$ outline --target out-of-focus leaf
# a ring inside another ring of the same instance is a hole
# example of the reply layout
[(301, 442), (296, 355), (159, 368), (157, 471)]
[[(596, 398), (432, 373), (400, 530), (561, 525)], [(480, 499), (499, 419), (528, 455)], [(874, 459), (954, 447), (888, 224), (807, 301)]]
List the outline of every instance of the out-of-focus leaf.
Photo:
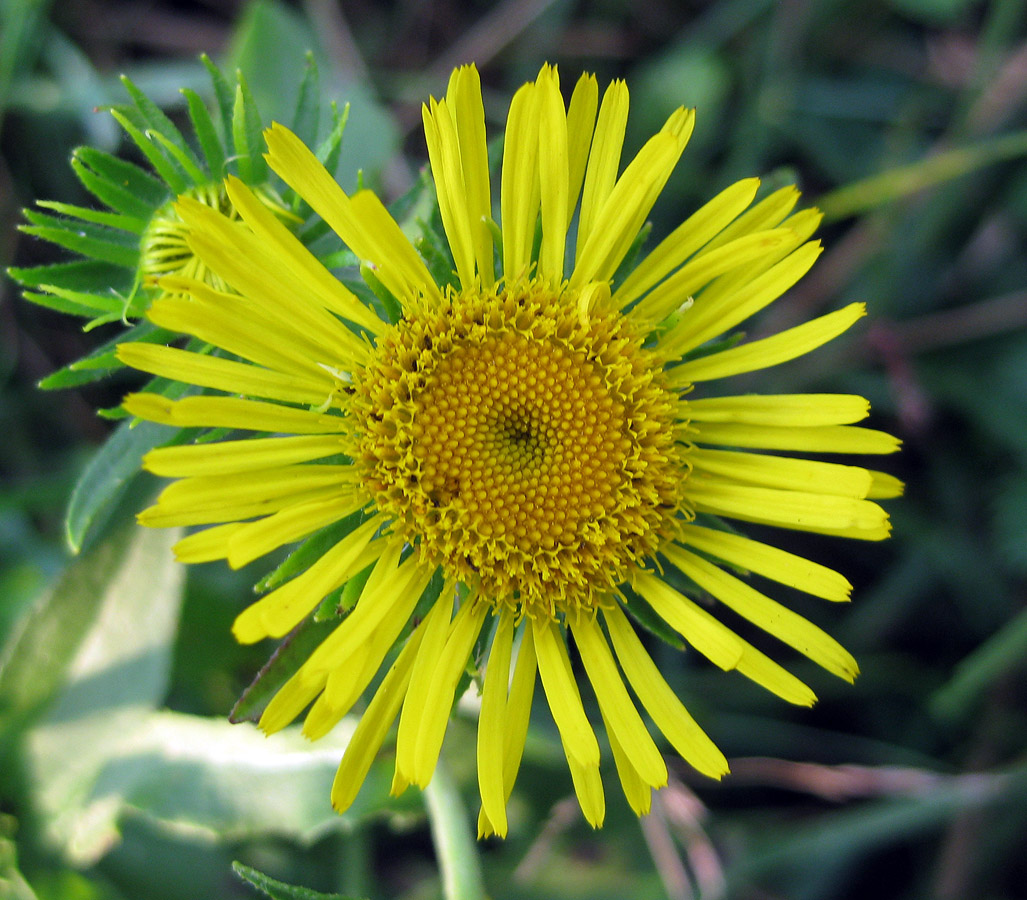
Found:
[(866, 212), (929, 187), (961, 176), (994, 163), (1027, 155), (1027, 131), (1020, 131), (970, 146), (944, 151), (911, 164), (897, 167), (834, 190), (818, 199), (815, 204), (823, 211), (826, 222)]
[(308, 22), (283, 3), (270, 0), (258, 0), (247, 5), (231, 42), (228, 56), (231, 63), (242, 71), (265, 120), (291, 121), (295, 105), (296, 92), (300, 82), (298, 61), (305, 59), (307, 52), (312, 51), (317, 62), (322, 97), (339, 98), (351, 105), (352, 113), (346, 126), (346, 138), (338, 164), (347, 177), (361, 169), (371, 172), (380, 171), (393, 156), (399, 140), (399, 131), (391, 115), (364, 82), (343, 77), (329, 55), (324, 52), (320, 39)]
[[(173, 629), (182, 575), (169, 550), (176, 532), (145, 530), (131, 524), (76, 559), (22, 619), (0, 658), (0, 709), (19, 720), (38, 712), (57, 695), (67, 679), (82, 681), (98, 667), (124, 655), (126, 660), (159, 638), (161, 629)], [(120, 690), (132, 692), (132, 696), (159, 697), (163, 691), (168, 659), (148, 659), (131, 671), (125, 670)]]
[[(180, 535), (179, 530), (150, 530), (128, 525), (89, 553), (84, 575), (75, 563), (60, 583), (60, 608), (50, 601), (41, 610), (42, 620), (28, 624), (33, 641), (15, 646), (11, 662), (39, 673), (46, 670), (46, 660), (26, 658), (28, 650), (50, 642), (60, 648), (60, 656), (50, 666), (61, 670), (55, 697), (43, 720), (26, 737), (25, 768), (35, 804), (50, 839), (65, 849), (71, 859), (94, 859), (109, 843), (109, 834), (98, 841), (91, 820), (80, 819), (84, 811), (91, 810), (99, 827), (111, 802), (103, 797), (97, 810), (90, 801), (110, 748), (100, 738), (107, 733), (128, 741), (138, 718), (160, 702), (166, 694), (185, 571), (174, 559), (170, 548)], [(70, 636), (49, 637), (46, 632), (67, 628), (71, 619)]]
[(238, 876), (255, 887), (260, 892), (273, 900), (356, 900), (352, 897), (345, 897), (341, 894), (320, 894), (316, 891), (281, 882), (239, 862), (233, 862), (232, 868)]
[(985, 691), (1004, 675), (1024, 666), (1027, 659), (1027, 611), (1022, 611), (987, 641), (979, 646), (957, 666), (952, 678), (934, 694), (930, 702), (930, 708), (937, 716), (948, 720), (965, 717), (974, 710)]
[(8, 838), (13, 834), (15, 827), (15, 821), (12, 817), (0, 814), (0, 896), (7, 900), (37, 900), (37, 896), (22, 875), (18, 867), (16, 844)]
[[(763, 878), (770, 872), (791, 873), (794, 877), (793, 887), (801, 883), (805, 889), (801, 896), (807, 897), (817, 878), (809, 868), (810, 860), (817, 860), (825, 871), (822, 877), (836, 876), (856, 859), (865, 858), (870, 851), (911, 835), (919, 835), (940, 827), (959, 814), (1007, 804), (1022, 804), (1027, 795), (1027, 769), (1021, 768), (985, 775), (944, 776), (926, 772), (911, 772), (909, 791), (894, 796), (848, 807), (838, 812), (817, 817), (815, 821), (790, 827), (780, 824), (769, 830), (747, 854), (736, 859), (728, 875), (728, 896), (732, 895), (732, 888)], [(814, 896), (828, 896), (834, 892), (821, 883), (822, 891)], [(800, 895), (790, 890), (786, 895), (792, 897)]]
[(338, 894), (328, 894), (320, 893), (304, 887), (286, 884), (271, 878), (255, 869), (238, 862), (233, 862), (233, 869), (240, 878), (257, 888), (260, 892), (273, 900), (354, 900), (356, 899)]
[[(417, 799), (387, 800), (392, 768), (377, 760), (357, 801), (342, 817), (330, 807), (331, 782), (356, 721), (346, 720), (313, 746), (295, 726), (268, 737), (249, 724), (123, 705), (104, 709), (68, 708), (31, 733), (29, 741), (30, 770), (39, 803), (47, 819), (47, 833), (69, 859), (81, 865), (96, 861), (118, 840), (117, 821), (128, 811), (161, 827), (212, 840), (234, 840), (274, 835), (310, 844), (336, 828), (350, 828), (358, 820), (385, 807), (411, 810)], [(130, 673), (114, 669), (101, 676), (110, 680), (128, 678)]]

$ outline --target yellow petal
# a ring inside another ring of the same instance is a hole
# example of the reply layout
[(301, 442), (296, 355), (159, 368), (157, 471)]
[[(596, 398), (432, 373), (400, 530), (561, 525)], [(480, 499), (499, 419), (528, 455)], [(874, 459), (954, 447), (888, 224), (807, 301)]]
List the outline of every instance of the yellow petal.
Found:
[(812, 690), (800, 680), (761, 652), (746, 642), (742, 658), (737, 667), (737, 671), (787, 702), (797, 705), (810, 707), (816, 702), (816, 696)]
[(297, 288), (295, 305), (305, 302), (316, 302), (340, 316), (377, 334), (384, 330), (385, 323), (329, 272), (325, 267), (279, 219), (237, 178), (230, 175), (226, 181), (226, 189), (234, 207), (259, 240), (275, 248), (275, 259), (285, 264), (284, 274)]
[(885, 472), (870, 470), (869, 473), (874, 481), (867, 495), (868, 499), (887, 499), (902, 496), (904, 492), (904, 483), (899, 479)]
[(654, 787), (661, 787), (667, 784), (667, 770), (664, 761), (630, 699), (609, 649), (597, 623), (585, 615), (580, 615), (572, 620), (572, 631), (588, 676), (611, 734), (615, 734), (621, 746), (625, 748), (633, 768), (646, 783)]
[(486, 614), (490, 608), (489, 604), (471, 599), (466, 601), (453, 620), (446, 643), (436, 663), (425, 699), (425, 707), (418, 733), (414, 777), (411, 782), (425, 788), (432, 777), (440, 753), (460, 676), (466, 669), (472, 648), (480, 632)]
[(229, 548), (227, 559), (231, 568), (239, 568), (260, 557), (286, 544), (300, 539), (323, 527), (339, 521), (364, 507), (371, 499), (361, 490), (347, 490), (302, 502), (298, 502), (255, 522), (245, 524), (231, 535), (228, 542)]
[(273, 468), (311, 461), (344, 452), (340, 435), (261, 438), (158, 448), (147, 453), (143, 458), (143, 467), (157, 475), (174, 477), (222, 475)]
[[(382, 661), (408, 624), (408, 617), (400, 612), (384, 617), (379, 626), (374, 629), (367, 640), (355, 646), (353, 652), (346, 662), (329, 673), (321, 696), (305, 722), (303, 732), (309, 739), (314, 740), (324, 735), (347, 714), (380, 668)], [(422, 567), (403, 589), (408, 597), (419, 598), (433, 575), (431, 567)]]
[(633, 689), (656, 725), (683, 759), (704, 774), (718, 779), (728, 772), (729, 767), (723, 754), (697, 724), (666, 682), (639, 639), (620, 607), (612, 607), (604, 610), (604, 615), (618, 659)]
[(504, 273), (507, 283), (512, 283), (525, 274), (528, 268), (540, 202), (538, 155), (539, 100), (536, 85), (530, 83), (522, 86), (514, 95), (509, 108), (504, 146), (501, 180), (501, 209)]
[(300, 434), (322, 434), (341, 431), (343, 426), (341, 418), (267, 402), (227, 397), (189, 397), (175, 401), (156, 394), (138, 393), (125, 397), (122, 405), (129, 414), (147, 420), (179, 427), (197, 427), (220, 428)]
[(402, 302), (423, 293), (429, 297), (438, 297), (438, 290), (426, 267), (395, 221), (376, 197), (368, 191), (362, 191), (350, 198), (299, 138), (282, 125), (276, 123), (264, 132), (269, 152), (266, 157), (270, 167), (318, 213), (361, 260), (371, 263), (383, 284)]
[(569, 217), (569, 161), (567, 117), (554, 70), (548, 70), (551, 74), (539, 76), (539, 170), (542, 234), (538, 266), (538, 272), (555, 286), (562, 282), (567, 228)]
[(680, 526), (680, 542), (741, 569), (746, 570), (829, 601), (841, 602), (849, 600), (852, 586), (845, 577), (829, 568), (778, 548), (730, 532), (689, 524)]
[(689, 419), (694, 422), (807, 427), (850, 424), (862, 420), (869, 414), (870, 404), (866, 399), (857, 395), (831, 394), (804, 394), (780, 395), (750, 395), (694, 399), (689, 400), (687, 406)]
[(506, 799), (504, 788), (504, 738), (507, 697), (514, 626), (513, 613), (505, 606), (501, 613), (489, 656), (482, 692), (482, 700), (477, 733), (477, 773), (482, 806), (495, 834), (504, 838), (507, 832)]
[(432, 99), (430, 107), (422, 104), (422, 117), (426, 142), (442, 220), (461, 285), (467, 289), (475, 284), (475, 238), (470, 217), (460, 155), (461, 150), (453, 117), (446, 101), (437, 102)]
[(447, 94), (456, 126), (469, 217), (479, 277), (484, 287), (490, 288), (495, 282), (492, 234), (487, 224), (492, 212), (492, 206), (484, 113), (479, 74), (474, 64), (461, 67), (454, 71)]
[(594, 767), (598, 771), (600, 754), (598, 744), (584, 711), (578, 689), (572, 673), (565, 643), (556, 623), (552, 620), (532, 619), (531, 623), (540, 674), (550, 708), (568, 758), (574, 757), (578, 765), (586, 769)]
[(353, 802), (401, 706), (410, 678), (412, 665), (424, 630), (419, 626), (411, 635), (360, 719), (343, 756), (332, 786), (331, 797), (333, 808), (340, 813), (345, 812)]
[(223, 558), (227, 555), (229, 537), (243, 525), (234, 522), (215, 526), (192, 534), (181, 540), (174, 545), (173, 550), (176, 559), (181, 562), (190, 563), (207, 562)]
[(764, 339), (757, 340), (685, 363), (673, 369), (671, 379), (675, 387), (698, 381), (706, 381), (770, 367), (806, 354), (840, 335), (866, 314), (865, 304), (853, 303), (840, 310), (817, 318)]
[(409, 783), (414, 783), (417, 767), (417, 746), (421, 723), (427, 708), (427, 699), (432, 675), (445, 646), (449, 632), (455, 595), (455, 584), (448, 582), (425, 618), (425, 631), (420, 650), (414, 664), (411, 684), (401, 712), (397, 735), (396, 771)]
[(693, 477), (689, 482), (688, 496), (695, 509), (738, 519), (827, 534), (843, 534), (869, 540), (880, 540), (886, 537), (889, 530), (887, 513), (877, 504), (866, 500), (767, 488), (709, 480)]
[(335, 381), (326, 375), (321, 379), (284, 373), (205, 354), (199, 354), (157, 344), (125, 342), (119, 345), (116, 352), (119, 360), (133, 368), (177, 381), (236, 394), (241, 394), (290, 403), (320, 405), (330, 398), (336, 389)]
[(304, 572), (268, 594), (250, 606), (237, 617), (233, 625), (233, 634), (240, 643), (252, 643), (270, 636), (283, 636), (311, 612), (328, 592), (337, 588), (360, 569), (355, 567), (363, 562), (361, 553), (383, 521), (383, 516), (376, 516), (351, 532), (332, 547)]
[(747, 233), (775, 227), (783, 222), (799, 200), (800, 192), (794, 185), (788, 185), (773, 192), (725, 227), (707, 246), (706, 250), (712, 250)]
[(588, 73), (582, 73), (572, 93), (567, 112), (568, 156), (569, 168), (567, 222), (571, 219), (581, 191), (596, 121), (598, 102), (598, 87), (596, 77)]
[(713, 479), (738, 482), (777, 488), (835, 495), (862, 499), (866, 497), (873, 483), (872, 476), (865, 468), (819, 461), (745, 452), (696, 448), (688, 457), (694, 469)]
[(825, 452), (855, 454), (886, 454), (896, 452), (902, 443), (896, 438), (884, 432), (867, 428), (839, 425), (785, 427), (728, 422), (701, 422), (697, 427), (693, 426), (690, 436), (696, 443), (717, 445), (817, 453)]
[(619, 308), (623, 308), (663, 279), (721, 231), (751, 203), (759, 186), (759, 178), (748, 178), (731, 185), (690, 216), (639, 262), (614, 294), (613, 299)]
[(146, 315), (153, 323), (169, 330), (192, 335), (242, 358), (274, 370), (319, 379), (325, 376), (324, 364), (332, 363), (335, 369), (346, 360), (319, 346), (280, 315), (273, 317), (253, 302), (237, 295), (221, 292), (194, 280), (165, 278), (160, 284), (167, 293), (154, 301)]
[[(532, 628), (526, 624), (522, 629), (522, 637), (520, 642), (506, 706), (506, 718), (503, 739), (503, 777), (504, 803), (508, 802), (514, 787), (522, 756), (529, 723), (537, 670), (537, 660), (535, 652)], [(486, 837), (497, 832), (483, 806), (479, 812), (478, 825), (478, 837)]]
[(211, 477), (201, 476), (177, 480), (162, 491), (155, 505), (140, 513), (139, 520), (144, 525), (166, 527), (172, 524), (202, 524), (243, 519), (274, 512), (289, 505), (351, 488), (354, 478), (352, 466), (320, 465), (314, 464)]
[(734, 669), (742, 655), (743, 648), (741, 639), (693, 601), (651, 573), (640, 571), (634, 576), (633, 585), (649, 603), (655, 612), (677, 631), (700, 653), (720, 668), (726, 670)]
[(586, 821), (596, 830), (602, 826), (605, 816), (605, 798), (598, 763), (591, 765), (583, 764), (569, 752), (565, 752), (574, 787), (577, 797)]
[(633, 811), (639, 816), (647, 815), (650, 811), (652, 798), (652, 787), (641, 776), (633, 764), (631, 759), (618, 739), (601, 709), (601, 714), (610, 744), (618, 774), (625, 797)]
[(670, 546), (665, 549), (665, 554), (670, 562), (702, 588), (743, 617), (805, 655), (822, 667), (848, 681), (853, 681), (859, 670), (855, 659), (835, 640), (804, 618), (762, 594), (743, 582), (693, 553), (676, 546)]
[[(312, 255), (306, 262), (298, 262), (242, 225), (199, 203), (181, 201), (176, 208), (190, 225), (189, 246), (214, 271), (254, 305), (259, 305), (264, 314), (281, 320), (284, 325), (300, 332), (324, 350), (324, 355), (351, 363), (361, 358), (364, 351), (359, 339), (320, 303), (311, 301), (323, 297), (325, 304), (337, 302), (339, 297), (349, 294)], [(383, 329), (383, 323), (354, 296), (350, 295), (350, 317), (377, 333)], [(326, 281), (337, 288), (332, 292), (324, 286)], [(309, 291), (311, 300), (304, 297)]]
[[(679, 356), (741, 323), (778, 298), (805, 275), (822, 252), (820, 242), (810, 242), (746, 283), (727, 291), (703, 293), (696, 301), (693, 307), (659, 342), (661, 350), (671, 356)], [(721, 250), (725, 250), (735, 245), (728, 244)], [(771, 247), (770, 254), (777, 248)]]
[(628, 115), (629, 93), (625, 82), (615, 79), (606, 89), (600, 109), (585, 173), (578, 227), (576, 256), (580, 256), (586, 241), (592, 234), (596, 220), (616, 182)]
[[(772, 253), (794, 237), (786, 227), (747, 235), (710, 252), (700, 253), (645, 296), (629, 313), (633, 318), (655, 322), (661, 321), (714, 279), (741, 266)], [(689, 310), (688, 319), (695, 315)]]

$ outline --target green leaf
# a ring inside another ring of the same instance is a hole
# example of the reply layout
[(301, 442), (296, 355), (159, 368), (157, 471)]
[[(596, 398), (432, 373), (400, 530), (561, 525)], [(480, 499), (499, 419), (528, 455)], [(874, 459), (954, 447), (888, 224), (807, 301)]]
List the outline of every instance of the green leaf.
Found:
[(43, 285), (48, 292), (42, 294), (26, 290), (22, 295), (25, 299), (38, 305), (65, 314), (93, 318), (99, 313), (106, 315), (116, 314), (113, 299), (107, 296), (82, 292), (72, 292), (57, 288), (51, 285)]
[(85, 207), (54, 201), (37, 201), (37, 205), (47, 209), (51, 209), (64, 215), (107, 226), (140, 235), (148, 224), (148, 220), (142, 218), (116, 213), (105, 212)]
[(75, 260), (66, 262), (27, 268), (11, 267), (6, 272), (24, 287), (45, 288), (56, 286), (64, 290), (108, 294), (115, 295), (118, 291), (130, 289), (134, 275), (123, 267), (95, 260)]
[(334, 100), (331, 105), (332, 119), (332, 128), (326, 139), (317, 147), (316, 156), (330, 173), (334, 173), (337, 168), (345, 130), (348, 123), (350, 108), (350, 103), (345, 103), (340, 111)]
[(267, 179), (267, 165), (263, 158), (264, 143), (262, 134), (263, 128), (256, 103), (241, 72), (239, 72), (235, 96), (232, 124), (233, 139), (240, 177), (246, 184), (255, 185)]
[[(65, 519), (65, 537), (70, 548), (76, 553), (81, 550), (91, 529), (99, 524), (102, 514), (123, 496), (129, 484), (141, 470), (141, 461), (144, 454), (155, 447), (169, 442), (179, 433), (167, 426), (130, 419), (123, 422), (101, 448), (93, 455), (73, 489)], [(185, 393), (183, 385), (179, 393)]]
[(117, 358), (115, 354), (117, 346), (124, 341), (142, 341), (154, 343), (166, 343), (174, 339), (174, 334), (147, 321), (140, 321), (80, 359), (56, 371), (39, 382), (39, 388), (46, 390), (60, 389), (94, 382), (117, 370), (125, 367)]
[(191, 121), (205, 159), (211, 178), (218, 181), (224, 177), (225, 159), (224, 149), (206, 105), (196, 92), (189, 89), (183, 89), (182, 94), (186, 97)]
[[(192, 156), (191, 151), (182, 134), (172, 121), (157, 105), (126, 76), (122, 75), (120, 79), (122, 84), (131, 97), (142, 118), (146, 129), (162, 135), (171, 142), (184, 154)], [(193, 156), (192, 161), (194, 165), (198, 162)]]
[(123, 110), (113, 107), (108, 111), (130, 137), (174, 194), (180, 194), (186, 191), (189, 185), (186, 175), (179, 163), (156, 146), (154, 142), (141, 130), (133, 124)]
[(213, 62), (205, 52), (200, 58), (202, 63), (207, 70), (212, 82), (221, 123), (223, 137), (227, 141), (228, 137), (232, 132), (232, 113), (234, 98), (234, 93), (229, 83), (221, 71)]
[(34, 224), (18, 226), (22, 232), (38, 237), (85, 256), (133, 270), (139, 262), (139, 243), (136, 235), (92, 223), (51, 216), (34, 210), (25, 210), (25, 216)]
[(234, 723), (246, 721), (257, 722), (273, 696), (310, 656), (311, 654), (338, 625), (340, 620), (337, 616), (328, 621), (306, 620), (286, 637), (250, 685), (245, 690), (229, 714), (229, 720)]
[(257, 888), (260, 892), (273, 900), (354, 900), (356, 899), (338, 894), (327, 894), (316, 892), (307, 888), (286, 884), (271, 878), (255, 869), (236, 861), (233, 865), (233, 869), (240, 878)]
[(146, 132), (150, 140), (156, 140), (186, 172), (196, 186), (207, 184), (209, 180), (208, 176), (202, 169), (191, 153), (186, 153), (159, 131)]
[(76, 149), (72, 154), (71, 165), (84, 187), (109, 207), (122, 213), (149, 221), (155, 210), (171, 197), (168, 187), (149, 173), (132, 163), (91, 147), (84, 146)]

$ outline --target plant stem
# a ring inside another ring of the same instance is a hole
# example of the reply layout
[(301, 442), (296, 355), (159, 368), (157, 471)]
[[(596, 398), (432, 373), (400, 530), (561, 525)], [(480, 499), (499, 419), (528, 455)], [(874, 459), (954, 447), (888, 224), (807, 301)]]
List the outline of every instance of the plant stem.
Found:
[(430, 783), (424, 791), (425, 802), (436, 854), (441, 872), (444, 897), (448, 900), (487, 900), (476, 845), (468, 824), (468, 814), (457, 789), (441, 760)]

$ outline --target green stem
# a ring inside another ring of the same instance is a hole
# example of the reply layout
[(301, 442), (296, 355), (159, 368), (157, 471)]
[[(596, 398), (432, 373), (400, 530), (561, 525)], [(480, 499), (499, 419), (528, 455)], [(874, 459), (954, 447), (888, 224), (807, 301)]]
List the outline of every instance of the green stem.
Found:
[(475, 841), (470, 831), (467, 811), (457, 789), (444, 765), (440, 762), (429, 785), (423, 792), (436, 854), (441, 871), (444, 897), (448, 900), (487, 900)]

